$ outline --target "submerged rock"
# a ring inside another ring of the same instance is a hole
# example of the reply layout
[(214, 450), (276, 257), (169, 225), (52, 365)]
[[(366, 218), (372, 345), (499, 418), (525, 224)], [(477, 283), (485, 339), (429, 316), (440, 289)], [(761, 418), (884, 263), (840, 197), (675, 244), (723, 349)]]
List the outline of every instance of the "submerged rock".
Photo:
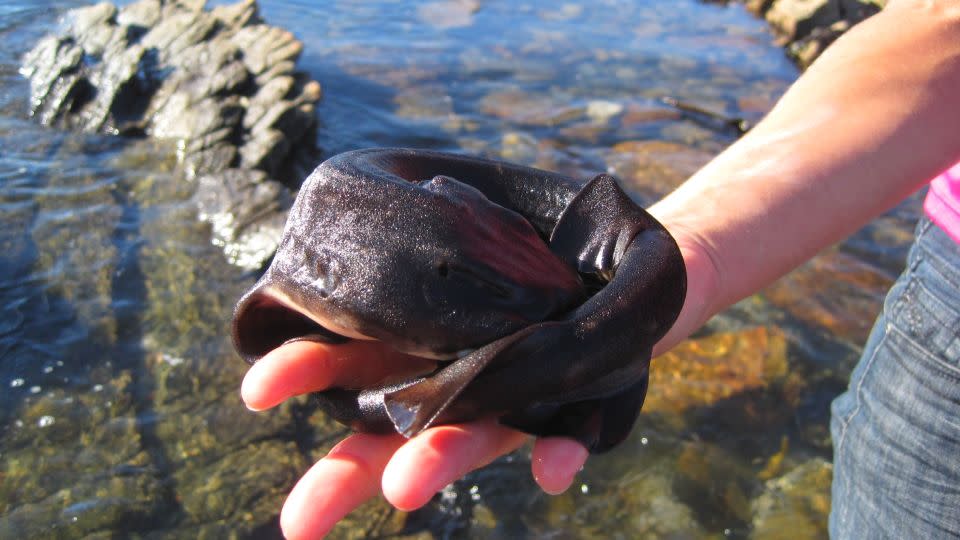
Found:
[(689, 146), (673, 142), (654, 140), (633, 140), (618, 143), (607, 152), (605, 158), (609, 171), (621, 179), (631, 192), (636, 194), (646, 201), (656, 201), (684, 182), (712, 158), (712, 153)]
[(843, 251), (834, 249), (822, 253), (768, 287), (763, 293), (770, 302), (799, 320), (830, 335), (835, 339), (855, 343), (863, 343), (866, 339), (883, 302), (886, 293), (893, 282), (894, 276)]
[(827, 536), (827, 524), (831, 503), (831, 489), (832, 465), (821, 458), (814, 458), (782, 476), (766, 482), (764, 492), (751, 503), (753, 515), (752, 523), (753, 531), (752, 538), (757, 540), (823, 538)]
[(480, 2), (476, 0), (440, 0), (421, 4), (417, 7), (417, 13), (420, 19), (439, 30), (463, 27), (473, 25), (473, 17), (480, 7)]
[(4, 426), (5, 438), (0, 476), (0, 538), (81, 538), (99, 531), (135, 529), (157, 522), (171, 509), (168, 488), (157, 474), (156, 462), (152, 458), (139, 430), (133, 393), (135, 383), (130, 371), (125, 371), (105, 384), (98, 384), (83, 392), (68, 393), (61, 389), (52, 390), (29, 402), (15, 423)]
[(712, 406), (739, 394), (761, 390), (782, 381), (788, 373), (787, 344), (785, 336), (777, 330), (763, 327), (738, 332), (722, 333), (699, 339), (687, 340), (659, 358), (652, 365), (649, 391), (644, 407), (646, 413), (665, 413), (672, 418), (692, 409)]
[[(262, 266), (276, 248), (276, 241), (249, 231), (274, 230), (275, 214), (256, 214), (239, 196), (246, 195), (249, 186), (238, 190), (236, 168), (263, 174), (242, 174), (247, 185), (254, 183), (268, 186), (249, 188), (257, 192), (260, 208), (265, 196), (274, 197), (268, 206), (285, 206), (290, 201), (286, 187), (275, 185), (278, 181), (294, 187), (317, 163), (315, 106), (321, 95), (320, 85), (294, 69), (303, 45), (291, 33), (264, 23), (254, 0), (204, 10), (204, 3), (181, 0), (142, 0), (119, 8), (107, 2), (67, 12), (58, 34), (45, 36), (23, 59), (22, 73), (31, 80), (31, 114), (45, 125), (96, 133), (149, 136), (176, 140), (184, 178), (206, 178), (197, 185), (199, 205), (217, 199), (218, 212), (202, 211), (200, 217), (215, 221), (215, 241), (227, 250), (230, 261), (250, 269)], [(240, 212), (229, 220), (222, 219), (222, 211)], [(219, 182), (224, 186), (213, 194), (203, 193)]]
[[(533, 496), (527, 506), (532, 508), (520, 514), (532, 532), (524, 536), (540, 538), (713, 538), (698, 519), (695, 510), (682, 499), (676, 488), (676, 472), (669, 468), (673, 466), (669, 457), (648, 452), (639, 456), (634, 449), (629, 454), (590, 462), (578, 477), (574, 486), (563, 494), (555, 497)], [(644, 464), (637, 466), (639, 460)]]

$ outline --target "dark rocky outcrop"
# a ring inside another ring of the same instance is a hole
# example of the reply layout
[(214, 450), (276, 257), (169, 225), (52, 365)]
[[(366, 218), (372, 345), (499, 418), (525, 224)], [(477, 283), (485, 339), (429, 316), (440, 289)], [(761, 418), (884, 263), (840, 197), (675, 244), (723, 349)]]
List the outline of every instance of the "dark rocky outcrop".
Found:
[(786, 53), (794, 60), (801, 69), (806, 69), (822, 52), (825, 48), (855, 24), (878, 12), (886, 5), (886, 0), (738, 0), (744, 3), (749, 11), (765, 19), (773, 28)]
[(213, 223), (214, 242), (222, 246), (231, 262), (249, 268), (260, 267), (272, 253), (280, 236), (292, 189), (317, 163), (315, 106), (321, 95), (320, 84), (294, 69), (303, 45), (290, 32), (263, 23), (254, 0), (207, 10), (202, 0), (141, 0), (121, 8), (107, 2), (67, 12), (58, 33), (44, 37), (23, 59), (22, 73), (31, 80), (31, 114), (45, 125), (105, 134), (148, 136), (175, 140), (184, 178), (197, 181), (197, 200), (201, 217)]

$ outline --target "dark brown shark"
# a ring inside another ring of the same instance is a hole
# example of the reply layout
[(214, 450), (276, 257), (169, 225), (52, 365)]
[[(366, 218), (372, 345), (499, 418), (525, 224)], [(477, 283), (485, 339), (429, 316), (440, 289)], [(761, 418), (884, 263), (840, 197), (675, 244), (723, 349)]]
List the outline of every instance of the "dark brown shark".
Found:
[(375, 388), (339, 388), (317, 393), (326, 412), (357, 431), (415, 434), (430, 426), (496, 415), (503, 424), (540, 436), (557, 435), (575, 437), (595, 453), (611, 448), (627, 437), (645, 398), (652, 347), (674, 323), (685, 298), (686, 274), (678, 246), (664, 227), (625, 195), (611, 176), (602, 174), (585, 183), (547, 171), (459, 155), (412, 149), (366, 149), (340, 154), (323, 163), (306, 180), (291, 211), (277, 254), (261, 279), (238, 303), (233, 322), (233, 339), (239, 353), (251, 364), (286, 341), (311, 340), (338, 343), (353, 339), (378, 339), (402, 352), (438, 360), (435, 372)]

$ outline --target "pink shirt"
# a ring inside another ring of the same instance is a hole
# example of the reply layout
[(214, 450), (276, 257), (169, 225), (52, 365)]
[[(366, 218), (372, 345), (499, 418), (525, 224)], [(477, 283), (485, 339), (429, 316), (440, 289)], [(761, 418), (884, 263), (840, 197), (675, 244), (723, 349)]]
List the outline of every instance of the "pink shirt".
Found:
[(927, 195), (924, 202), (924, 209), (928, 217), (950, 236), (954, 241), (960, 243), (960, 162), (932, 181)]

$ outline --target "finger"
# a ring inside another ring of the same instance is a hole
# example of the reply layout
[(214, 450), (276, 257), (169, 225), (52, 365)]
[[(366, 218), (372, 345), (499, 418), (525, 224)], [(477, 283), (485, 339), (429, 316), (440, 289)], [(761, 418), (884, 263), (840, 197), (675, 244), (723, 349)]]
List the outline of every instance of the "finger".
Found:
[(426, 504), (434, 494), (448, 484), (500, 456), (514, 450), (523, 444), (526, 438), (524, 434), (502, 426), (491, 420), (484, 420), (465, 424), (440, 426), (428, 429), (410, 440), (397, 451), (384, 470), (382, 482), (383, 494), (390, 503), (402, 510), (413, 510)]
[(280, 515), (280, 523), (284, 536), (289, 539), (319, 538), (331, 530), (337, 522), (365, 501), (378, 493), (383, 470), (391, 456), (405, 440), (399, 435), (382, 436), (365, 434), (355, 434), (345, 439), (320, 460), (300, 479), (287, 498)]
[(253, 410), (262, 410), (275, 406), (290, 397), (329, 386), (335, 373), (326, 365), (329, 358), (329, 345), (318, 343), (303, 341), (284, 345), (268, 353), (248, 370), (241, 385), (241, 396), (247, 407)]
[(404, 374), (435, 369), (434, 361), (400, 354), (377, 342), (369, 341), (351, 341), (344, 344), (334, 345), (309, 341), (298, 341), (285, 344), (267, 354), (248, 370), (241, 387), (241, 398), (251, 410), (263, 410), (274, 406), (291, 397), (336, 386), (349, 387), (362, 387), (381, 382), (391, 374)]
[(537, 439), (532, 450), (531, 469), (535, 480), (546, 493), (557, 496), (567, 490), (572, 483), (576, 475), (582, 468), (589, 454), (586, 448), (575, 440), (563, 437), (548, 437)]

